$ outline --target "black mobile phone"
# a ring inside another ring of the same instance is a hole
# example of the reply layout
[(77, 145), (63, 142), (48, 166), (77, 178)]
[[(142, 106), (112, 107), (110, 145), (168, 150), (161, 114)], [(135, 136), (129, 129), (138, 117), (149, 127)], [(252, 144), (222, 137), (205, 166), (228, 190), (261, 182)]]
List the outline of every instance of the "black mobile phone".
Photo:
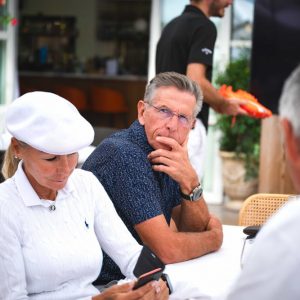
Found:
[(133, 288), (133, 290), (137, 289), (142, 286), (146, 284), (151, 281), (155, 280), (159, 280), (162, 275), (163, 271), (161, 268), (157, 268), (140, 276), (135, 284)]
[(248, 226), (243, 229), (243, 232), (247, 235), (249, 236), (246, 238), (250, 239), (254, 238), (259, 231), (261, 227), (262, 226), (256, 225), (252, 225), (254, 226)]
[(141, 276), (141, 275), (158, 268), (160, 268), (163, 270), (165, 269), (165, 265), (156, 255), (156, 254), (151, 251), (148, 247), (144, 245), (141, 252), (136, 264), (136, 265), (133, 271), (133, 274), (137, 277)]

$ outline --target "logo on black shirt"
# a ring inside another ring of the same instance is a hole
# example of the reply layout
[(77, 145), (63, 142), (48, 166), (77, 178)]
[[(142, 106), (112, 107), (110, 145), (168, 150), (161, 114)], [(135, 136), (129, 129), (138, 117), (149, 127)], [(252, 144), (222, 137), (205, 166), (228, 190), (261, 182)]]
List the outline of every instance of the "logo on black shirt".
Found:
[(201, 51), (207, 55), (212, 54), (212, 50), (211, 50), (207, 48), (202, 48)]

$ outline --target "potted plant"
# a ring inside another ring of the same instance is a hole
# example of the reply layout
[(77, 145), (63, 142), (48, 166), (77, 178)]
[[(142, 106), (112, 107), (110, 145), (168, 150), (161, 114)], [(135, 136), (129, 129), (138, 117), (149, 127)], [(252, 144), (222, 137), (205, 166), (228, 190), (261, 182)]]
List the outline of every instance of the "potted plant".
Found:
[[(215, 126), (220, 132), (220, 152), (222, 160), (222, 169), (224, 190), (225, 194), (231, 201), (225, 204), (228, 207), (238, 209), (244, 199), (257, 191), (259, 163), (260, 137), (260, 120), (245, 116), (238, 116), (234, 117), (225, 115), (218, 115)], [(229, 63), (225, 70), (217, 76), (215, 81), (217, 86), (221, 86), (222, 84), (231, 85), (234, 90), (242, 89), (249, 92), (249, 84), (250, 72), (248, 57), (244, 56)]]

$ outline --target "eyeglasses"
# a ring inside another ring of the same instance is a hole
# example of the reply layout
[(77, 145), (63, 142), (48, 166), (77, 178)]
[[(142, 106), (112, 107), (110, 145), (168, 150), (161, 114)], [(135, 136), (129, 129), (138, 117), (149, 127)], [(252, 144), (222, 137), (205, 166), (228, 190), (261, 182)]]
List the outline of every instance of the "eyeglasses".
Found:
[(145, 103), (149, 106), (153, 108), (154, 108), (157, 113), (158, 117), (162, 119), (163, 120), (168, 120), (173, 118), (173, 116), (177, 116), (178, 120), (180, 125), (184, 127), (190, 127), (193, 119), (194, 118), (188, 117), (182, 114), (178, 114), (165, 107), (158, 107), (148, 103)]

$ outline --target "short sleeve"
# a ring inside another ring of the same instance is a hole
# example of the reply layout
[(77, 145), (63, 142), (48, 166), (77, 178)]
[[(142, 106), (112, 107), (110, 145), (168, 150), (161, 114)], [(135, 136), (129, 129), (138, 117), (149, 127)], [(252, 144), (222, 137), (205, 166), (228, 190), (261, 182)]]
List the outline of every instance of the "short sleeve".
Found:
[(95, 165), (92, 171), (98, 178), (103, 185), (114, 204), (117, 210), (124, 220), (130, 224), (138, 224), (148, 219), (156, 216), (162, 214), (162, 210), (160, 204), (161, 194), (158, 183), (155, 179), (155, 174), (152, 170), (151, 166), (144, 152), (140, 151), (138, 147), (129, 146), (127, 148), (122, 146), (122, 151), (114, 151), (113, 157), (112, 155), (107, 162), (100, 165)]
[(216, 38), (217, 34), (216, 29), (213, 23), (209, 22), (204, 26), (199, 27), (194, 31), (193, 36), (191, 40), (190, 50), (188, 58), (188, 63), (202, 63), (211, 67), (213, 63), (213, 55)]

